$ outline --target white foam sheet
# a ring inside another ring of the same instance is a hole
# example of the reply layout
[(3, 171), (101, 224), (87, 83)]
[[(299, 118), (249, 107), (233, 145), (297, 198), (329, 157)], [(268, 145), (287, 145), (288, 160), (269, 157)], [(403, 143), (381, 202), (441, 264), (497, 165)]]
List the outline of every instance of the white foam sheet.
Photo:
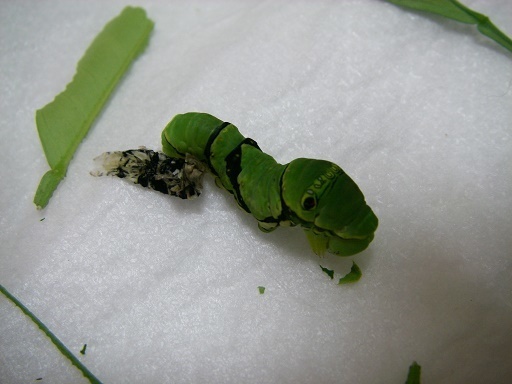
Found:
[[(23, 302), (103, 383), (395, 383), (405, 381), (408, 367), (415, 359), (422, 366), (424, 383), (505, 383), (512, 376), (512, 141), (512, 55), (468, 25), (398, 8), (383, 1), (198, 1), (143, 2), (155, 26), (149, 46), (128, 71), (73, 158), (67, 173), (46, 209), (38, 212), (32, 202), (40, 178), (48, 168), (36, 131), (34, 113), (65, 88), (86, 48), (108, 20), (119, 14), (126, 2), (6, 2), (0, 12), (1, 161), (0, 218), (0, 283)], [(94, 157), (105, 151), (145, 147), (160, 149), (160, 131), (175, 114), (202, 110), (237, 125), (243, 134), (256, 140), (262, 149), (284, 163), (298, 157), (324, 158), (338, 163), (358, 184), (381, 221), (374, 241), (366, 251), (352, 258), (316, 257), (300, 229), (279, 229), (270, 234), (260, 233), (253, 218), (236, 207), (234, 199), (207, 177), (204, 194), (195, 201), (181, 201), (114, 178), (90, 177)], [(52, 383), (87, 382), (23, 313), (0, 296), (0, 382), (9, 383), (31, 382), (39, 378)], [(511, 36), (512, 3), (507, 0), (465, 2), (486, 15)], [(336, 286), (337, 279), (349, 271), (354, 259), (364, 275), (356, 285)], [(334, 281), (321, 271), (319, 264), (336, 271)], [(261, 296), (257, 286), (267, 287)], [(86, 355), (78, 353), (87, 344)]]

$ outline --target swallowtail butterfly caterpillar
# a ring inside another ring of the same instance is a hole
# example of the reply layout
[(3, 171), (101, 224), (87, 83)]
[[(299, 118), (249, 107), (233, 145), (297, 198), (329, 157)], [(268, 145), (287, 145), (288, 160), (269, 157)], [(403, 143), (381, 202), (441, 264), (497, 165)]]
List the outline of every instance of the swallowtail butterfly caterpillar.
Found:
[(187, 199), (200, 195), (202, 175), (206, 170), (215, 176), (217, 184), (232, 194), (241, 208), (253, 215), (262, 231), (269, 232), (280, 226), (302, 226), (314, 253), (321, 255), (326, 251), (341, 256), (353, 255), (366, 249), (374, 237), (378, 224), (378, 219), (365, 201), (363, 194), (353, 180), (337, 165), (329, 161), (303, 158), (296, 159), (287, 164), (279, 164), (269, 155), (263, 152), (254, 140), (244, 137), (232, 123), (224, 122), (209, 114), (192, 112), (175, 116), (162, 132), (163, 153), (143, 148), (135, 150), (108, 152), (96, 158), (102, 169), (92, 175), (115, 175), (164, 193)]

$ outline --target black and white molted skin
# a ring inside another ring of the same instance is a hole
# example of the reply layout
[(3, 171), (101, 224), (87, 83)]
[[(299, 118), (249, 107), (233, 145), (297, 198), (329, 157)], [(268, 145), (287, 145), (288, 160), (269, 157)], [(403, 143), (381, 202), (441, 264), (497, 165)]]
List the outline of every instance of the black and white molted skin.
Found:
[(202, 184), (202, 176), (204, 172), (203, 164), (192, 158), (170, 158), (162, 152), (158, 152), (141, 147), (137, 149), (122, 151), (107, 152), (93, 159), (98, 167), (90, 174), (94, 176), (115, 176), (126, 179), (134, 183), (157, 191), (184, 199), (189, 199), (197, 197), (201, 194)]

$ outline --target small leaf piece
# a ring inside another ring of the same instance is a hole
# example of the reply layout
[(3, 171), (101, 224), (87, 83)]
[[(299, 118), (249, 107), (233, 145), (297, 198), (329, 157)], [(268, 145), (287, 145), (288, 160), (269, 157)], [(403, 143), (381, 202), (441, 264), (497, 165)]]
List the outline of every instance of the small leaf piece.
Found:
[(406, 384), (420, 384), (421, 366), (415, 361), (414, 361), (409, 368)]
[(96, 37), (78, 63), (77, 70), (72, 82), (68, 84), (63, 92), (56, 96), (54, 100), (41, 109), (36, 111), (36, 124), (44, 152), (51, 170), (46, 173), (41, 180), (34, 198), (34, 202), (39, 209), (44, 208), (61, 180), (65, 176), (68, 165), (76, 149), (87, 133), (94, 120), (118, 82), (135, 58), (147, 44), (149, 36), (154, 24), (147, 16), (143, 8), (126, 7), (119, 16), (110, 21)]
[(338, 285), (344, 285), (342, 284), (352, 283), (356, 282), (361, 278), (362, 274), (361, 270), (355, 262), (353, 262), (353, 264), (351, 268), (351, 271), (339, 280)]
[(258, 289), (260, 294), (264, 294), (265, 290), (265, 287), (263, 286), (258, 286)]
[(319, 265), (323, 272), (326, 273), (332, 280), (334, 277), (334, 270), (330, 270), (321, 266), (322, 265)]

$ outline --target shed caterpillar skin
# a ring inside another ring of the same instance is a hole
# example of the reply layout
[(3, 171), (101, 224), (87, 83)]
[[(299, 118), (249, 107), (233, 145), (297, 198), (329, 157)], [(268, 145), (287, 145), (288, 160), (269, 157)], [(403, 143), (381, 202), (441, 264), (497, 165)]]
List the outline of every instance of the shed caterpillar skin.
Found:
[(93, 160), (99, 167), (90, 173), (94, 176), (115, 176), (126, 179), (132, 182), (157, 191), (184, 199), (189, 199), (197, 197), (201, 194), (202, 184), (202, 176), (205, 169), (203, 165), (196, 160), (188, 156), (184, 158), (172, 158), (163, 153), (141, 147), (136, 150), (105, 152)]
[[(153, 157), (153, 163), (147, 159), (129, 170), (118, 165), (126, 162), (123, 157), (104, 162), (105, 172), (96, 173), (128, 177), (136, 182), (143, 173), (142, 181), (150, 174), (152, 178), (172, 180), (169, 192), (153, 187), (147, 182), (148, 187), (183, 198), (188, 198), (187, 193), (181, 193), (176, 185), (183, 185), (190, 189), (199, 189), (203, 169), (211, 172), (216, 178), (217, 184), (232, 194), (241, 208), (255, 217), (261, 230), (268, 233), (280, 226), (294, 226), (301, 225), (314, 252), (321, 256), (325, 251), (342, 256), (350, 256), (366, 249), (374, 237), (378, 224), (378, 219), (365, 201), (363, 194), (353, 180), (337, 165), (329, 161), (303, 158), (296, 159), (287, 164), (279, 164), (270, 155), (263, 153), (254, 140), (244, 137), (233, 124), (222, 121), (209, 114), (192, 112), (175, 116), (162, 132), (163, 154), (144, 149), (140, 150), (154, 153), (136, 157)], [(166, 168), (158, 164), (171, 161), (182, 161), (184, 169), (188, 165), (192, 170), (171, 176), (159, 175)], [(114, 152), (121, 155), (132, 151)]]

